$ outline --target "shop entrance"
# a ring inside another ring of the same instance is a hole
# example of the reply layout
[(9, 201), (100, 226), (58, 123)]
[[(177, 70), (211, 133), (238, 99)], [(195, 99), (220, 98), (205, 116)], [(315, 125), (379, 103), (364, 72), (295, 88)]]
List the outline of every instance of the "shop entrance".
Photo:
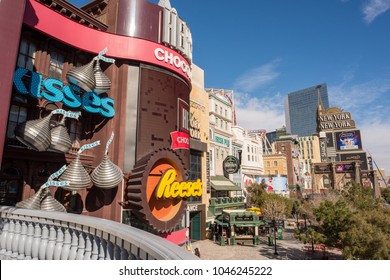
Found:
[(21, 175), (18, 169), (12, 167), (8, 167), (0, 172), (0, 205), (14, 206), (20, 199), (21, 195), (22, 184)]
[(190, 215), (190, 239), (193, 240), (200, 240), (201, 238), (200, 234), (201, 226), (201, 211), (197, 211), (199, 212), (191, 212)]

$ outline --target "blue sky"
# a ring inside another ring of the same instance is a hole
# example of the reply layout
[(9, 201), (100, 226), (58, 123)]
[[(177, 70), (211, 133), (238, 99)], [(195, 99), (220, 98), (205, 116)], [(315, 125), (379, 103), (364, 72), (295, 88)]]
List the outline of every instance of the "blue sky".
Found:
[[(205, 0), (170, 0), (171, 5), (177, 10), (179, 15), (190, 27), (193, 39), (193, 62), (205, 71), (205, 87), (233, 89), (239, 125), (247, 129), (265, 128), (269, 132), (284, 125), (284, 98), (288, 93), (322, 83), (327, 83), (331, 106), (337, 106), (352, 113), (358, 127), (362, 132), (363, 148), (371, 153), (376, 163), (390, 172), (390, 0), (243, 0), (239, 1)], [(86, 0), (70, 0), (77, 6), (90, 2)], [(158, 0), (149, 1), (157, 4)]]

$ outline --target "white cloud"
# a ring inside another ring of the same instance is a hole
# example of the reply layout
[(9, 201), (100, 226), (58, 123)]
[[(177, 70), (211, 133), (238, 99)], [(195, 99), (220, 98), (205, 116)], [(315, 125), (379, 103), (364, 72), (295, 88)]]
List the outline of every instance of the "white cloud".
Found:
[[(387, 174), (390, 174), (390, 121), (383, 122), (375, 121), (368, 121), (359, 126), (361, 131), (362, 139), (363, 149), (371, 154), (374, 161), (375, 161), (379, 168), (385, 168)], [(376, 169), (375, 164), (374, 167)]]
[(241, 76), (237, 78), (234, 84), (234, 87), (246, 92), (250, 92), (265, 85), (278, 78), (280, 73), (276, 71), (276, 69), (280, 63), (280, 59), (276, 59), (271, 62), (251, 70)]
[(363, 10), (364, 18), (367, 23), (371, 23), (376, 17), (384, 13), (388, 10), (390, 9), (390, 0), (370, 0), (363, 6)]
[(246, 129), (266, 129), (267, 132), (272, 131), (283, 126), (285, 122), (283, 103), (281, 100), (284, 100), (279, 93), (272, 97), (267, 97), (261, 98), (253, 97), (245, 93), (235, 92), (235, 102), (236, 114), (238, 122), (238, 125)]
[(350, 85), (349, 80), (338, 85), (328, 87), (329, 97), (331, 102), (330, 106), (336, 106), (347, 111), (357, 111), (359, 116), (364, 112), (367, 114), (379, 114), (382, 119), (383, 115), (379, 109), (385, 104), (390, 101), (389, 95), (390, 93), (390, 80), (378, 78), (374, 80), (358, 84)]
[(390, 79), (380, 78), (370, 81), (358, 84), (352, 84), (353, 76), (347, 75), (347, 78), (339, 85), (328, 87), (329, 99), (336, 104), (329, 105), (339, 107), (345, 111), (351, 112), (352, 116), (356, 123), (356, 127), (361, 130), (363, 149), (371, 153), (379, 168), (385, 168), (390, 174), (390, 114), (387, 113), (390, 107)]

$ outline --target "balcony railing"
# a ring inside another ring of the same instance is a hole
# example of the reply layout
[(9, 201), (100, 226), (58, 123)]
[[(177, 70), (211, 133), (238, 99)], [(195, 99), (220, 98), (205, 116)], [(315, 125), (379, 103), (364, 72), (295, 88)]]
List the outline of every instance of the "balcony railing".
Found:
[(29, 260), (122, 260), (194, 260), (198, 258), (190, 252), (168, 241), (157, 236), (130, 226), (103, 219), (66, 213), (24, 209), (2, 206), (0, 210), (0, 259)]

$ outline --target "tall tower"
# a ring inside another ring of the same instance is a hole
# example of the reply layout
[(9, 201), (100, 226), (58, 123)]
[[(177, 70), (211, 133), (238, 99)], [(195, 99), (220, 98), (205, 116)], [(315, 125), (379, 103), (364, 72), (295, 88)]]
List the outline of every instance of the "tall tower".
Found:
[(297, 135), (300, 137), (309, 136), (317, 132), (317, 122), (316, 124), (317, 110), (319, 105), (324, 109), (329, 109), (329, 101), (326, 83), (322, 84), (299, 90), (288, 94), (285, 101), (285, 112), (287, 133)]

